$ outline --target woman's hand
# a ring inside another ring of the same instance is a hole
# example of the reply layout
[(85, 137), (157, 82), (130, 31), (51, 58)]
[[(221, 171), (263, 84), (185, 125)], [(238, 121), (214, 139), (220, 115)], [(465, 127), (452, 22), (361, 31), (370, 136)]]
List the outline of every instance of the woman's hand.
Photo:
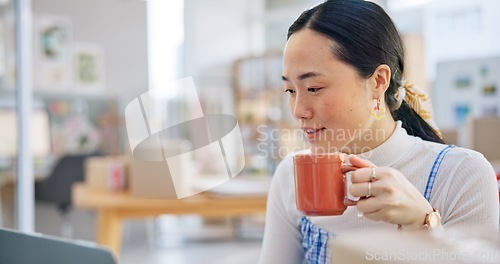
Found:
[[(389, 167), (377, 167), (368, 160), (363, 159), (350, 154), (349, 159), (352, 166), (357, 168), (352, 176), (352, 185), (350, 189), (351, 193), (355, 196), (362, 197), (358, 202), (356, 206), (359, 211), (363, 213), (366, 218), (376, 221), (382, 221), (394, 224), (401, 224), (404, 229), (418, 229), (424, 224), (426, 215), (434, 209), (418, 190), (398, 171)], [(373, 172), (374, 166), (376, 179), (371, 182), (371, 196), (368, 198), (362, 198), (368, 195), (368, 183)]]

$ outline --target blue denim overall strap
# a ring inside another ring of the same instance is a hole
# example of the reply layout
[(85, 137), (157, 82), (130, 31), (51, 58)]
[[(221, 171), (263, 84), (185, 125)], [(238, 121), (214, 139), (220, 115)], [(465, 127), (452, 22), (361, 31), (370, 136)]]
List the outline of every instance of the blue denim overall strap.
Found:
[(320, 228), (315, 225), (308, 219), (305, 216), (300, 219), (300, 226), (303, 239), (302, 240), (302, 245), (305, 251), (305, 263), (312, 264), (316, 264), (329, 263), (328, 256), (328, 241), (330, 234), (326, 231)]
[(426, 200), (430, 202), (430, 198), (433, 186), (441, 164), (444, 157), (448, 152), (450, 150), (456, 146), (452, 145), (448, 145), (448, 146), (441, 150), (436, 159), (435, 160), (430, 172), (427, 183), (424, 193), (424, 198), (425, 196)]
[[(312, 264), (316, 264), (329, 263), (328, 248), (328, 240), (331, 235), (326, 231), (316, 226), (308, 219), (305, 216), (301, 218), (300, 223), (301, 232), (303, 237), (302, 241), (302, 245), (305, 251), (305, 263)], [(430, 172), (424, 194), (424, 196), (429, 202), (433, 186), (439, 170), (441, 163), (448, 151), (455, 147), (454, 145), (449, 145), (442, 150), (441, 150), (434, 162)]]

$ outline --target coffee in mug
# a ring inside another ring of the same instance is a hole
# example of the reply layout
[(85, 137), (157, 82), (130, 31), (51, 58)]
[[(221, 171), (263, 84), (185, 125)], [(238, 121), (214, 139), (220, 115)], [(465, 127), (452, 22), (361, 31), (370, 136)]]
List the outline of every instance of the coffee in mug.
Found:
[(351, 195), (349, 189), (351, 183), (350, 178), (352, 172), (347, 172), (345, 176), (341, 169), (347, 155), (340, 153), (322, 153), (318, 154), (298, 154), (294, 156), (294, 173), (297, 209), (306, 215), (313, 216), (340, 215), (346, 210), (348, 205), (355, 205), (359, 198)]

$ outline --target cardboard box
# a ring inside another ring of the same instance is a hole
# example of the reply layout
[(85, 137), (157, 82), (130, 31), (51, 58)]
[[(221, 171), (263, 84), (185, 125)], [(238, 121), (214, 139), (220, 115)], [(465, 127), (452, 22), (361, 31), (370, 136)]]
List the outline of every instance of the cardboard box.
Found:
[[(192, 156), (190, 150), (190, 142), (183, 140), (162, 140), (162, 144), (152, 140), (142, 142), (135, 150), (133, 160), (131, 161), (129, 190), (132, 195), (143, 197), (176, 199), (180, 198), (180, 194), (185, 193), (191, 188), (191, 179), (195, 171), (192, 167)], [(182, 177), (173, 177), (170, 175), (182, 175)]]
[(469, 139), (471, 143), (471, 148), (482, 153), (488, 160), (500, 160), (500, 139), (499, 135), (500, 127), (500, 117), (484, 117), (482, 118), (477, 118), (472, 120), (471, 124), (471, 134)]
[(453, 129), (445, 129), (441, 130), (442, 135), (445, 142), (447, 144), (459, 145), (458, 138), (458, 134), (457, 130)]
[(121, 190), (126, 189), (128, 181), (131, 158), (124, 155), (122, 156), (113, 156), (91, 157), (86, 159), (85, 164), (85, 183), (90, 186), (100, 188), (112, 190)]

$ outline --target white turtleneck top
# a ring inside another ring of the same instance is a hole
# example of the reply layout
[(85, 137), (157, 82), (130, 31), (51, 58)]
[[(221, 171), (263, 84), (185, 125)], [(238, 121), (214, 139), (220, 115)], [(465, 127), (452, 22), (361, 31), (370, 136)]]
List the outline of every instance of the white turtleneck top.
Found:
[[(430, 204), (440, 212), (444, 228), (460, 225), (472, 226), (479, 225), (499, 229), (499, 208), (498, 187), (495, 175), (491, 165), (480, 153), (463, 148), (455, 147), (446, 154), (439, 168), (430, 198)], [(297, 210), (295, 199), (293, 160), (292, 155), (288, 155), (279, 165), (274, 175), (268, 197), (264, 237), (260, 259), (260, 264), (285, 264), (304, 263), (304, 249), (301, 244), (302, 236), (299, 225), (300, 220), (304, 215)], [(401, 127), (402, 123), (398, 121), (395, 131), (384, 143), (368, 152), (363, 153), (358, 156), (369, 160), (378, 166), (388, 166), (399, 170), (420, 192), (424, 193), (430, 171), (440, 151), (444, 149), (446, 145), (427, 141), (408, 135), (405, 129)], [(331, 234), (338, 236), (346, 235), (352, 230), (376, 228), (397, 229), (395, 225), (383, 222), (372, 221), (366, 218), (358, 218), (356, 207), (349, 207), (341, 216), (330, 216), (308, 217), (311, 223)]]

